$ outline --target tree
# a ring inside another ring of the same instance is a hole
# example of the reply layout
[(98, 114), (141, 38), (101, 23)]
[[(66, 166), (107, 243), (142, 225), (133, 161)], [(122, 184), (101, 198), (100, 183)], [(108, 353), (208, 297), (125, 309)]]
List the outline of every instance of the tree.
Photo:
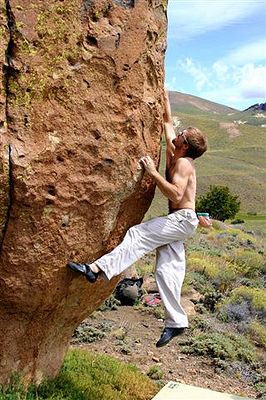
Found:
[(199, 197), (197, 201), (196, 206), (198, 212), (208, 212), (212, 218), (217, 219), (221, 221), (225, 221), (227, 219), (232, 218), (239, 212), (240, 208), (240, 201), (238, 200), (238, 196), (231, 194), (229, 188), (226, 186), (219, 186), (211, 185), (209, 191), (204, 195)]

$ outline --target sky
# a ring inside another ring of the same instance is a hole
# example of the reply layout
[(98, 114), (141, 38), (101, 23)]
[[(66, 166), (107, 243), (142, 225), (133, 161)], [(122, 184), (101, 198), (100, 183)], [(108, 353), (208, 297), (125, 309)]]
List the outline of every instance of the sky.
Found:
[(168, 89), (190, 94), (228, 106), (242, 110), (256, 103), (266, 102), (266, 0), (168, 0), (168, 24), (167, 47), (165, 63), (166, 79), (166, 85)]

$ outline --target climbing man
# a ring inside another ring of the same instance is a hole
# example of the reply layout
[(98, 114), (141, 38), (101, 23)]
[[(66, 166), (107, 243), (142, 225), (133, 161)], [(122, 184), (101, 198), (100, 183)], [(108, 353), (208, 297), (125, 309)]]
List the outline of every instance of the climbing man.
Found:
[(207, 137), (196, 128), (190, 127), (176, 134), (172, 123), (170, 103), (166, 90), (164, 96), (165, 105), (164, 122), (166, 145), (166, 179), (159, 174), (152, 159), (147, 155), (140, 160), (146, 171), (154, 180), (158, 188), (169, 201), (169, 212), (167, 216), (154, 218), (147, 222), (131, 227), (127, 232), (122, 242), (114, 250), (91, 263), (82, 264), (73, 262), (68, 263), (69, 268), (84, 275), (90, 283), (95, 283), (100, 274), (104, 273), (109, 280), (118, 275), (146, 254), (156, 249), (156, 268), (155, 277), (165, 310), (165, 327), (160, 338), (156, 344), (157, 348), (166, 345), (172, 338), (183, 333), (188, 326), (188, 318), (180, 303), (181, 289), (185, 274), (185, 254), (183, 242), (195, 232), (199, 221), (195, 212), (196, 176), (194, 160), (202, 155), (207, 149)]

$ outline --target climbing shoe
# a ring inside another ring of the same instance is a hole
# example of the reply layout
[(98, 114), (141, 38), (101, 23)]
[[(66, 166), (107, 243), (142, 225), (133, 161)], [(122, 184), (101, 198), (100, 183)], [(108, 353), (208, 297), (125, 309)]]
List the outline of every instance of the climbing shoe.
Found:
[(87, 280), (91, 283), (93, 283), (97, 280), (99, 273), (96, 273), (91, 270), (90, 264), (86, 263), (83, 264), (79, 263), (69, 262), (68, 265), (69, 268), (74, 271), (80, 273), (85, 276)]

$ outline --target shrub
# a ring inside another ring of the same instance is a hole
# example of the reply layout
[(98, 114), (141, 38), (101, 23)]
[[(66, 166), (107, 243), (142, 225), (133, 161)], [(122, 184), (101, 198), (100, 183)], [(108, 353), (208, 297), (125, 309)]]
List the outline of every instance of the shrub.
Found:
[(245, 337), (241, 335), (231, 334), (231, 335), (216, 333), (203, 333), (178, 343), (182, 348), (182, 352), (190, 354), (194, 353), (199, 355), (208, 356), (217, 360), (233, 361), (237, 360), (244, 361), (252, 365), (256, 360), (256, 352), (254, 347)]
[(192, 271), (187, 271), (185, 278), (184, 285), (185, 285), (185, 289), (193, 286), (199, 293), (204, 294), (205, 292), (214, 290), (214, 288), (212, 284), (207, 277), (201, 273)]
[(202, 317), (198, 315), (196, 315), (192, 317), (190, 321), (190, 327), (192, 331), (199, 330), (203, 332), (209, 332), (211, 329), (210, 323), (205, 319)]
[(251, 287), (241, 286), (233, 291), (231, 297), (230, 296), (232, 303), (236, 303), (242, 300), (242, 299), (247, 300), (250, 304), (254, 311), (261, 312), (265, 317), (266, 313), (266, 291), (263, 289), (255, 288)]
[(240, 303), (233, 304), (229, 302), (224, 304), (220, 309), (219, 314), (218, 314), (220, 318), (221, 319), (227, 322), (248, 322), (251, 320), (252, 316), (250, 305), (247, 301), (243, 301)]
[(81, 323), (74, 332), (72, 341), (75, 343), (76, 342), (87, 343), (91, 343), (95, 341), (100, 340), (106, 336), (106, 332), (110, 332), (112, 328), (112, 323), (108, 321), (101, 322), (97, 327), (91, 326), (89, 320), (86, 320)]
[(240, 208), (240, 201), (238, 200), (238, 196), (231, 194), (229, 188), (226, 186), (212, 186), (211, 184), (209, 191), (204, 196), (200, 196), (198, 200), (196, 205), (197, 211), (208, 212), (213, 218), (221, 221), (225, 221), (227, 219), (232, 218), (239, 212)]
[(241, 224), (245, 223), (245, 221), (241, 219), (236, 219), (232, 221), (231, 220), (231, 224), (234, 224), (232, 225), (237, 224)]
[(190, 271), (193, 271), (202, 273), (206, 275), (207, 277), (212, 278), (216, 277), (219, 273), (219, 266), (214, 262), (215, 258), (200, 252), (194, 252), (188, 257), (187, 264)]
[(237, 275), (234, 265), (230, 262), (221, 257), (212, 257), (202, 253), (195, 253), (188, 257), (188, 268), (196, 272), (199, 272), (205, 275), (217, 289), (223, 293), (231, 287)]
[(248, 249), (239, 249), (234, 250), (227, 256), (228, 260), (235, 263), (238, 267), (238, 269), (242, 274), (249, 277), (256, 277), (259, 273), (266, 272), (266, 267), (265, 258), (263, 254), (259, 254), (257, 251)]
[(250, 278), (243, 276), (245, 277), (240, 277), (239, 282), (240, 285), (242, 286), (253, 287), (262, 289), (264, 288), (264, 284), (263, 279), (255, 278), (254, 279)]
[(152, 262), (146, 261), (144, 257), (143, 259), (145, 260), (140, 260), (136, 263), (136, 269), (138, 276), (143, 276), (147, 275), (155, 273), (154, 272), (155, 266), (154, 262)]
[(160, 366), (156, 364), (156, 365), (150, 367), (149, 372), (148, 370), (147, 374), (151, 379), (158, 380), (162, 379), (164, 374)]
[(220, 292), (214, 291), (209, 291), (211, 292), (206, 292), (201, 300), (201, 303), (203, 303), (204, 307), (212, 312), (214, 312), (217, 304), (220, 302), (223, 297), (223, 296)]
[(252, 287), (240, 286), (240, 287), (232, 291), (230, 297), (223, 301), (219, 306), (219, 314), (220, 319), (227, 321), (239, 321), (249, 322), (253, 318), (257, 318), (260, 320), (264, 320), (266, 315), (266, 293), (264, 289), (261, 289)]
[(113, 295), (115, 294), (111, 294), (101, 305), (98, 309), (99, 311), (116, 310), (118, 309), (121, 304), (119, 300)]
[(266, 327), (262, 325), (259, 321), (255, 320), (254, 320), (250, 323), (249, 328), (250, 338), (251, 338), (253, 342), (259, 346), (264, 347), (262, 348), (266, 349)]
[(88, 326), (82, 327), (84, 326), (79, 326), (75, 331), (73, 339), (73, 342), (86, 343), (91, 343), (95, 341), (99, 340), (105, 337), (106, 336), (104, 332), (103, 332), (97, 328)]
[(134, 309), (138, 310), (145, 313), (152, 315), (156, 318), (159, 319), (163, 319), (165, 315), (165, 313), (164, 308), (162, 304), (157, 304), (157, 305), (152, 307), (143, 305), (144, 304), (136, 304), (138, 305), (134, 305)]

